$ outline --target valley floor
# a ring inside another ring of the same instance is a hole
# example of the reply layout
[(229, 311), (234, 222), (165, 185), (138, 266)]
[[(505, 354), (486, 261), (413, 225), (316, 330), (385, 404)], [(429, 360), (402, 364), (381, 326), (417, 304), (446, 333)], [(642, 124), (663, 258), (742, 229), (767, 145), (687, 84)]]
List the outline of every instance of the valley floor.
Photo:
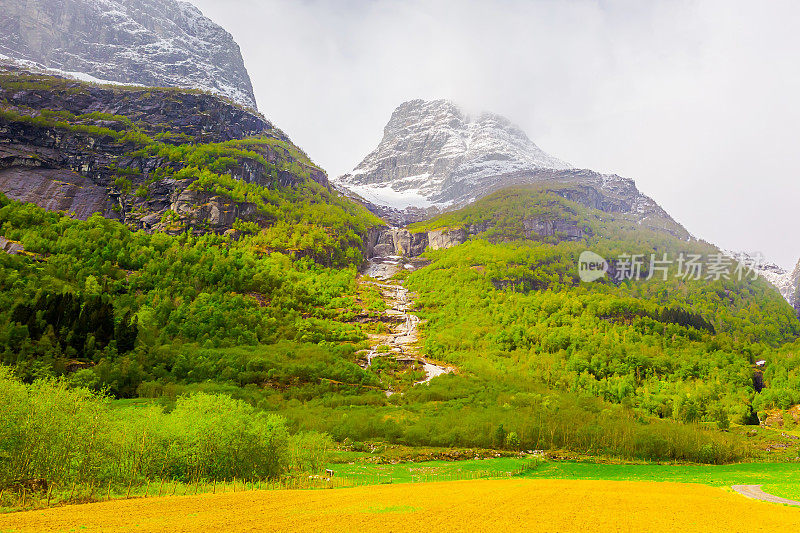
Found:
[(113, 531), (227, 531), (467, 531), (508, 529), (534, 531), (705, 531), (791, 531), (800, 527), (800, 509), (751, 500), (728, 489), (695, 484), (620, 481), (511, 479), (411, 484), (398, 484), (335, 490), (299, 491), (259, 491), (183, 497), (123, 500), (0, 516), (0, 532)]

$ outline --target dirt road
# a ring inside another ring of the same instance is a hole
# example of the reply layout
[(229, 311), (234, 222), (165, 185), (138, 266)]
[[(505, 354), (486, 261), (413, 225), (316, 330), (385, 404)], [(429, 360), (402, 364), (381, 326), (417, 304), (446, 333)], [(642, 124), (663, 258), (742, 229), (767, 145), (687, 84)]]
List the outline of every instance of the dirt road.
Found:
[(737, 492), (749, 498), (758, 500), (795, 506), (800, 506), (800, 502), (779, 497), (765, 492), (761, 489), (761, 485), (735, 485), (731, 487)]

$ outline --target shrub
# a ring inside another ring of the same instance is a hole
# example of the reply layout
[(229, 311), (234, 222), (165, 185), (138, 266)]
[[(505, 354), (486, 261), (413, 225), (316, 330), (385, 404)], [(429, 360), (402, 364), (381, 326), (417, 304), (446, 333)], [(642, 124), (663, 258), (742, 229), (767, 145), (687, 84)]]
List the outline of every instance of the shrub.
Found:
[(519, 449), (520, 445), (520, 440), (516, 432), (510, 432), (506, 437), (506, 446), (508, 449), (515, 450)]

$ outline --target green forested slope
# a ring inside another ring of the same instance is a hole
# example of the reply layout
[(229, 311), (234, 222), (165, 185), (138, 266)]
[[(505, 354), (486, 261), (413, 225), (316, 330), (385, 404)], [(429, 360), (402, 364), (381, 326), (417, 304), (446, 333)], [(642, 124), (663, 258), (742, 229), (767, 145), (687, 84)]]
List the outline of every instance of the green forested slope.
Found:
[[(770, 387), (787, 387), (789, 378), (779, 370), (787, 362), (782, 346), (798, 337), (800, 326), (791, 309), (773, 287), (745, 272), (741, 280), (731, 264), (730, 279), (683, 279), (674, 263), (664, 280), (660, 271), (650, 279), (603, 280), (591, 283), (581, 282), (578, 276), (578, 256), (587, 249), (609, 259), (625, 254), (642, 254), (649, 264), (650, 253), (675, 259), (682, 253), (712, 256), (719, 252), (705, 243), (680, 241), (671, 236), (640, 229), (617, 216), (577, 205), (536, 187), (505, 190), (462, 210), (416, 226), (417, 230), (485, 224), (488, 229), (460, 247), (428, 253), (434, 263), (409, 277), (410, 286), (421, 295), (418, 303), (429, 322), (425, 328), (427, 353), (471, 371), (500, 379), (509, 374), (530, 376), (552, 389), (590, 395), (632, 407), (646, 414), (686, 421), (748, 420), (753, 402), (757, 408), (774, 403), (764, 399), (776, 395)], [(566, 220), (585, 226), (587, 236), (577, 242), (560, 242), (557, 235), (544, 239), (522, 238), (523, 220), (533, 217)], [(761, 396), (753, 388), (753, 363), (766, 358), (772, 368), (766, 375), (768, 388)]]
[[(110, 386), (112, 393), (131, 396), (143, 381), (174, 377), (202, 381), (230, 375), (216, 371), (201, 375), (196, 363), (182, 358), (184, 343), (207, 347), (255, 346), (283, 341), (321, 344), (305, 356), (338, 376), (346, 370), (336, 370), (339, 363), (322, 366), (322, 362), (352, 353), (352, 345), (365, 337), (358, 327), (345, 322), (362, 308), (356, 302), (356, 264), (335, 269), (319, 265), (310, 259), (292, 259), (275, 244), (281, 239), (269, 229), (237, 239), (214, 235), (197, 236), (135, 233), (119, 223), (96, 216), (82, 222), (32, 206), (1, 199), (0, 234), (24, 246), (22, 255), (0, 254), (0, 298), (2, 302), (2, 360), (24, 378), (64, 374), (79, 361), (97, 365), (71, 376), (91, 384)], [(288, 363), (285, 353), (270, 365), (274, 374), (281, 375), (280, 364)], [(351, 364), (346, 371), (361, 379), (361, 369)], [(357, 223), (343, 217), (348, 228)], [(237, 378), (240, 385), (253, 379)], [(246, 363), (240, 356), (234, 366)], [(359, 248), (349, 248), (350, 252), (360, 254)]]

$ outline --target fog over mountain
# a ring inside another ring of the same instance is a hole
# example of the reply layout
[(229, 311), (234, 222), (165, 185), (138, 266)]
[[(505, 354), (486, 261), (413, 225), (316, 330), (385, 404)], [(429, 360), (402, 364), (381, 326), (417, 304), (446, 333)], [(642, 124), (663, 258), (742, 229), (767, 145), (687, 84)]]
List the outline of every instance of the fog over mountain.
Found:
[[(720, 1), (647, 2), (607, 1), (478, 3), (466, 1), (312, 1), (192, 0), (208, 16), (230, 31), (241, 47), (263, 112), (282, 126), (333, 177), (350, 171), (379, 143), (382, 129), (399, 103), (416, 98), (453, 100), (475, 113), (490, 109), (519, 125), (545, 152), (561, 156), (577, 167), (634, 177), (641, 191), (655, 199), (691, 232), (728, 249), (760, 252), (790, 270), (800, 255), (800, 234), (792, 230), (800, 182), (792, 177), (799, 164), (796, 97), (800, 84), (800, 66), (795, 59), (800, 40), (795, 28), (800, 16), (800, 5), (787, 1), (757, 3)], [(264, 35), (263, 20), (281, 20)]]

